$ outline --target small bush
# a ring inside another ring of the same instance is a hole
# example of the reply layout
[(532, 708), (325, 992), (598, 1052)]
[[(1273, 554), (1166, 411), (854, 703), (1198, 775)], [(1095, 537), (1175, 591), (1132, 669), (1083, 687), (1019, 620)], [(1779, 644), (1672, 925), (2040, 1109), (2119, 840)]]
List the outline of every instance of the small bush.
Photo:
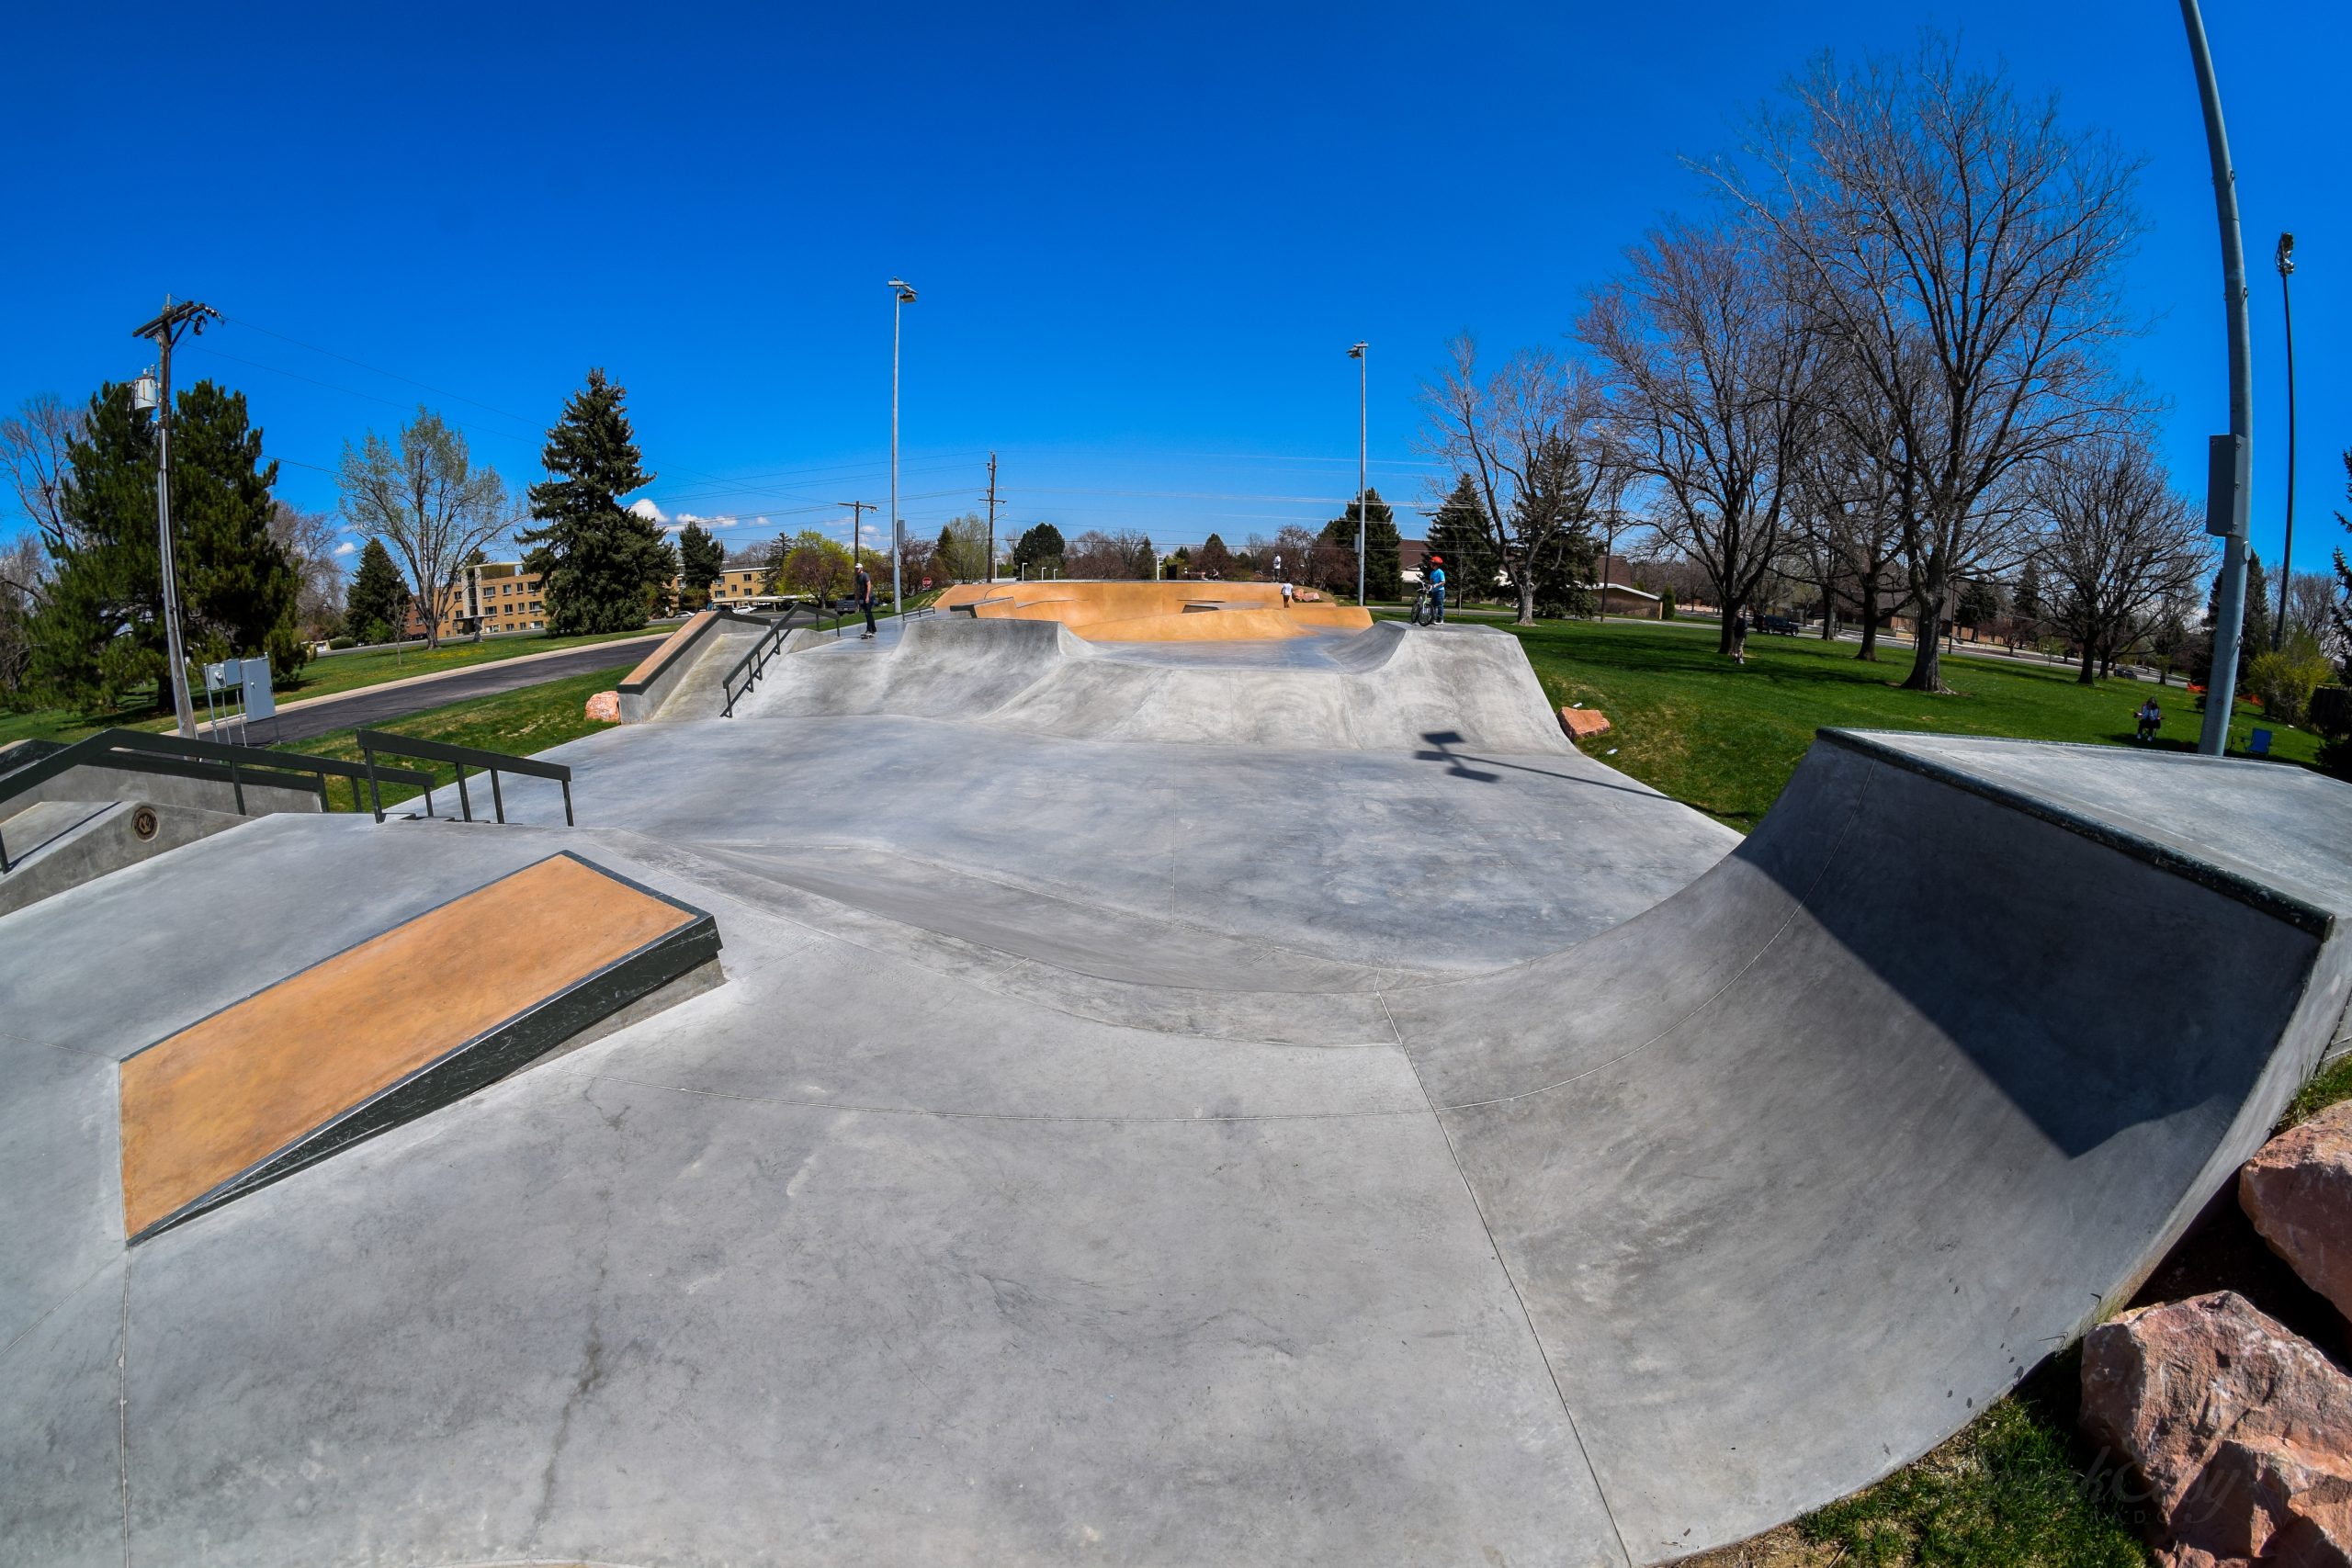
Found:
[(2267, 716), (2290, 725), (2301, 723), (2314, 692), (2333, 676), (2333, 667), (2308, 633), (2299, 627), (2281, 649), (2258, 652), (2246, 665), (2246, 683)]
[(345, 650), (359, 645), (359, 639), (351, 636), (337, 636), (329, 641), (328, 646), (331, 650)]
[(1660, 619), (1667, 621), (1670, 621), (1676, 618), (1676, 603), (1673, 592), (1669, 589), (1662, 592), (1660, 600)]

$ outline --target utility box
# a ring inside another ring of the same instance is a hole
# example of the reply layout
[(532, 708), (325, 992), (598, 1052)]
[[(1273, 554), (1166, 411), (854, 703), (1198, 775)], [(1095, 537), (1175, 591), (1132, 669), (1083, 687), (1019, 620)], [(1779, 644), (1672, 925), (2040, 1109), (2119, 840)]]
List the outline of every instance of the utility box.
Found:
[(2209, 465), (2206, 533), (2217, 536), (2244, 536), (2245, 513), (2237, 503), (2249, 481), (2248, 440), (2244, 436), (2233, 434), (2209, 436)]
[(275, 706), (270, 663), (266, 656), (242, 660), (242, 682), (246, 721), (274, 717)]

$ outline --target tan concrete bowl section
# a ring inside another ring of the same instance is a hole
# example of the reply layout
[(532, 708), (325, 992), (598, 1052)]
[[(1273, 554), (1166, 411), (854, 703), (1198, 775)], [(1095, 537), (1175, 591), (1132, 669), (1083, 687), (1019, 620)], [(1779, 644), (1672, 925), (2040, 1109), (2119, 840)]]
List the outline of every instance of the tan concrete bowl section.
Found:
[(1280, 584), (1267, 582), (1049, 581), (963, 584), (946, 591), (936, 603), (941, 610), (968, 609), (977, 616), (1057, 621), (1086, 640), (1114, 642), (1266, 639), (1366, 629), (1373, 624), (1365, 610), (1322, 602), (1283, 604)]

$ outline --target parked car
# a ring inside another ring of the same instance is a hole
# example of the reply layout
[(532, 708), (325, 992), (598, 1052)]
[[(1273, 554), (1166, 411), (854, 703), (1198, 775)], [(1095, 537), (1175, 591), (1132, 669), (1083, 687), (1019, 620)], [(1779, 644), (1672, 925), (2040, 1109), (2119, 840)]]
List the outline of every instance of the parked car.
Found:
[(1758, 629), (1764, 632), (1782, 635), (1796, 636), (1801, 630), (1800, 624), (1792, 617), (1771, 615), (1758, 616), (1756, 624)]

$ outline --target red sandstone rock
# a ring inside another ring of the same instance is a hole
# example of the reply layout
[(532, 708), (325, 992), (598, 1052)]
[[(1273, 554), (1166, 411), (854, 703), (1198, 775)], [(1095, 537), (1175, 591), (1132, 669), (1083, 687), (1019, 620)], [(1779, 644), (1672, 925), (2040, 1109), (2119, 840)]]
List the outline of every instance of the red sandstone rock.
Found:
[(1611, 726), (1599, 710), (1587, 708), (1563, 707), (1559, 710), (1559, 718), (1565, 732), (1575, 739), (1607, 733)]
[(585, 707), (585, 717), (592, 721), (613, 724), (621, 722), (617, 691), (607, 691), (593, 694), (587, 701)]
[(2337, 1105), (2273, 1139), (2240, 1170), (2240, 1204), (2267, 1242), (2312, 1289), (2326, 1296), (2340, 1311), (2352, 1317), (2352, 1101)]
[(2083, 1420), (2086, 1428), (2121, 1451), (2144, 1477), (2167, 1531), (2162, 1558), (2172, 1568), (2213, 1568), (2252, 1563), (2352, 1565), (2352, 1382), (2325, 1356), (2231, 1291), (2129, 1313), (2092, 1331), (2083, 1346)]

